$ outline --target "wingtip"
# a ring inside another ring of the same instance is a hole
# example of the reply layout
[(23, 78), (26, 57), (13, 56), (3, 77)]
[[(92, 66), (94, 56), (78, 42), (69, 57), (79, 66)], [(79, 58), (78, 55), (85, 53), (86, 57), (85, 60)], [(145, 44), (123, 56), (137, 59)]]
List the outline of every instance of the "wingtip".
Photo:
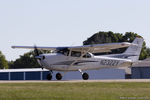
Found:
[(143, 37), (141, 36), (136, 36), (136, 38), (140, 38), (143, 39)]

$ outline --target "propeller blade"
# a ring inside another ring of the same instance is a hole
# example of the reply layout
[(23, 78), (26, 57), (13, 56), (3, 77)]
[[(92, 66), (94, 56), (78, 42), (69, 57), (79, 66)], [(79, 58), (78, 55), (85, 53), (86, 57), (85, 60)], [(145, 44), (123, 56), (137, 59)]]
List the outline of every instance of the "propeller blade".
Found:
[(39, 52), (36, 46), (34, 46), (34, 50), (35, 56), (39, 56)]
[(42, 69), (43, 71), (43, 67), (41, 62), (42, 58), (40, 55), (39, 57), (40, 53), (38, 49), (37, 48), (35, 44), (34, 48), (34, 52), (35, 54), (34, 58), (36, 58)]

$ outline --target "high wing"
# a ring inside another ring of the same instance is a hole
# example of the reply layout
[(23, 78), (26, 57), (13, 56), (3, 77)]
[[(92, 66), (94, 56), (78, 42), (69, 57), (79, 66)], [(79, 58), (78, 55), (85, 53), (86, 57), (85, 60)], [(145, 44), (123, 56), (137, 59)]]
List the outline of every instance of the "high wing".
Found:
[(131, 45), (136, 45), (131, 43), (125, 42), (121, 42), (123, 43), (107, 43), (101, 44), (87, 45), (82, 46), (70, 47), (67, 49), (71, 49), (73, 51), (85, 51), (89, 50), (89, 52), (94, 53), (107, 52), (111, 52), (111, 50), (120, 48), (129, 47)]
[[(61, 47), (48, 47), (36, 46), (37, 49), (46, 50), (53, 50), (51, 51), (57, 50), (66, 49), (66, 48), (73, 51), (83, 52), (86, 51), (84, 52), (88, 51), (92, 53), (108, 52), (111, 52), (112, 49), (122, 48), (131, 46), (132, 45), (136, 45), (136, 44), (125, 42), (121, 42), (123, 43), (111, 43), (97, 44), (90, 45), (76, 46)], [(29, 49), (33, 49), (36, 47), (34, 46), (12, 46), (12, 48), (18, 48)]]
[[(37, 49), (46, 50), (56, 50), (58, 48), (56, 47), (46, 47), (40, 46), (36, 46)], [(34, 49), (36, 47), (34, 46), (12, 46), (13, 49), (17, 48), (26, 49)]]

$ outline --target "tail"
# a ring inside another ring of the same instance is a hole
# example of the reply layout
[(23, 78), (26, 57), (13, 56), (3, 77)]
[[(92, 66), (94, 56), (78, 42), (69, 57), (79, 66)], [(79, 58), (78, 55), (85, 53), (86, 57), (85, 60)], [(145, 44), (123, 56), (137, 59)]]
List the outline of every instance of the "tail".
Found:
[(138, 38), (134, 38), (136, 39), (131, 43), (136, 44), (134, 45), (129, 46), (125, 52), (122, 54), (127, 56), (125, 57), (129, 59), (130, 59), (134, 62), (138, 60), (139, 58), (139, 57), (142, 47), (144, 40), (145, 39), (137, 37)]

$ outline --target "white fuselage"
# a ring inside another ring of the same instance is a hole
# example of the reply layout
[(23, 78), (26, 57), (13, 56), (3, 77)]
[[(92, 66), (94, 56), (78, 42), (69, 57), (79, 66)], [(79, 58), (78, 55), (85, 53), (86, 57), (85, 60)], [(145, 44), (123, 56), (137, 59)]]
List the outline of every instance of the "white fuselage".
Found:
[(76, 71), (80, 69), (83, 70), (91, 70), (105, 68), (109, 68), (124, 67), (128, 67), (132, 65), (132, 61), (127, 59), (115, 58), (103, 56), (93, 56), (93, 54), (90, 58), (78, 57), (66, 56), (60, 53), (54, 53), (50, 54), (42, 54), (40, 55), (42, 59), (40, 60), (40, 64), (47, 69), (51, 70), (64, 71)]

